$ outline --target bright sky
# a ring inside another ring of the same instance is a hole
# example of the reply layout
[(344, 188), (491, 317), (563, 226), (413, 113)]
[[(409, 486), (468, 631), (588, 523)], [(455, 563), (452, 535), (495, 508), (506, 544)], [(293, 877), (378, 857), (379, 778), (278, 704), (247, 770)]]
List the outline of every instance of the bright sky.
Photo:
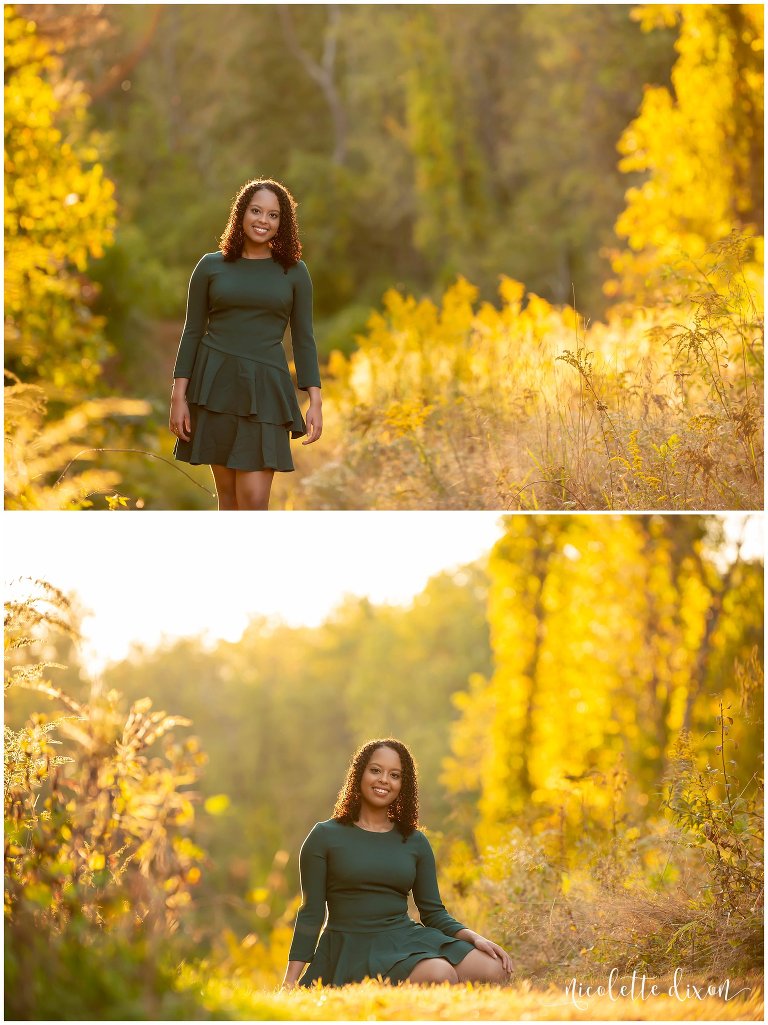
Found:
[[(19, 577), (43, 578), (66, 593), (76, 592), (81, 605), (90, 612), (83, 625), (83, 658), (91, 672), (126, 655), (134, 641), (151, 648), (166, 638), (196, 635), (237, 641), (252, 616), (274, 616), (292, 625), (319, 625), (346, 595), (366, 596), (375, 603), (407, 604), (439, 571), (460, 566), (487, 553), (502, 533), (499, 512), (295, 512), (266, 514), (169, 513), (29, 513), (5, 515), (4, 578), (8, 583)], [(761, 516), (747, 516), (748, 538), (745, 557), (762, 552)], [(742, 514), (724, 514), (731, 533), (737, 534), (746, 517)]]
[(81, 604), (92, 613), (83, 623), (83, 656), (91, 671), (127, 654), (133, 641), (152, 647), (164, 638), (194, 635), (237, 641), (252, 616), (274, 616), (292, 625), (319, 625), (348, 594), (366, 596), (376, 603), (406, 604), (441, 570), (460, 566), (488, 552), (502, 532), (498, 512), (386, 513), (388, 512), (294, 512), (243, 515), (200, 512), (173, 515), (161, 512), (64, 514), (38, 512), (4, 517), (14, 543), (5, 545), (4, 580), (22, 576), (44, 579), (66, 593), (76, 592)]

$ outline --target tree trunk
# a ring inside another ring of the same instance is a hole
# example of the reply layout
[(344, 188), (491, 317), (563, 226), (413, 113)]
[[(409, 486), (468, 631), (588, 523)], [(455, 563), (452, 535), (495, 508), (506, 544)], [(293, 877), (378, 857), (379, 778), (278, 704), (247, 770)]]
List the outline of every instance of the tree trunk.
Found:
[(319, 85), (330, 111), (333, 125), (334, 143), (331, 159), (336, 166), (342, 166), (346, 160), (347, 142), (347, 121), (345, 109), (334, 80), (339, 26), (341, 15), (339, 5), (331, 3), (328, 7), (328, 20), (324, 36), (322, 57), (319, 64), (301, 45), (296, 33), (289, 6), (279, 5), (278, 10), (284, 37), (289, 50), (300, 63), (310, 77)]

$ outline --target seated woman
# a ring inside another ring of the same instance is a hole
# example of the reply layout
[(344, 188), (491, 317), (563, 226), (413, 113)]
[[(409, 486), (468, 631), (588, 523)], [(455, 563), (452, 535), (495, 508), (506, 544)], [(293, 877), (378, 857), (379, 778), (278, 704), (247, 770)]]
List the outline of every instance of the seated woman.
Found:
[[(283, 987), (308, 986), (317, 981), (333, 987), (377, 977), (392, 983), (505, 982), (512, 968), (510, 956), (498, 945), (462, 925), (448, 914), (439, 895), (433, 851), (425, 835), (418, 830), (418, 795), (415, 765), (406, 745), (390, 739), (368, 742), (354, 755), (331, 819), (315, 824), (301, 847), (300, 868), (303, 901), (297, 917)], [(411, 890), (423, 924), (416, 923), (407, 914), (407, 896)], [(328, 906), (328, 918), (320, 937)]]

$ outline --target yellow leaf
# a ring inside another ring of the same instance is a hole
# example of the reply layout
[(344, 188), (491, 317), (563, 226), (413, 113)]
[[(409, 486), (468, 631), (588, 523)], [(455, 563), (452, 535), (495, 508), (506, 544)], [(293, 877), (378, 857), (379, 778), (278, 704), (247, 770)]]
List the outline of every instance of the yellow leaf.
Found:
[(230, 806), (230, 800), (227, 794), (218, 794), (210, 797), (205, 800), (204, 805), (205, 810), (209, 815), (217, 816), (225, 814)]

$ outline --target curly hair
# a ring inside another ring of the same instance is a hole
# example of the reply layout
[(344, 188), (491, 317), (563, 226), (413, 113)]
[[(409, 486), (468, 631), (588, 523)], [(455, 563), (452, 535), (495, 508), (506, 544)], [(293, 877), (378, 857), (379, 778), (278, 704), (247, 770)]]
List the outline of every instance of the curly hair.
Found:
[(301, 259), (302, 249), (298, 234), (298, 225), (295, 213), (297, 202), (286, 187), (271, 179), (252, 179), (243, 185), (233, 200), (226, 228), (220, 239), (219, 249), (223, 253), (225, 261), (232, 262), (239, 258), (242, 254), (244, 239), (242, 224), (246, 209), (256, 191), (267, 188), (278, 197), (280, 215), (278, 230), (270, 244), (274, 259), (281, 264), (286, 271)]
[(345, 782), (339, 792), (332, 816), (334, 820), (351, 826), (359, 815), (362, 803), (361, 790), (361, 781), (363, 773), (375, 750), (381, 747), (388, 747), (397, 752), (400, 757), (402, 769), (401, 789), (397, 799), (387, 809), (389, 817), (403, 837), (403, 843), (418, 827), (418, 789), (416, 764), (408, 748), (401, 742), (391, 738), (369, 741), (357, 750), (350, 761)]

